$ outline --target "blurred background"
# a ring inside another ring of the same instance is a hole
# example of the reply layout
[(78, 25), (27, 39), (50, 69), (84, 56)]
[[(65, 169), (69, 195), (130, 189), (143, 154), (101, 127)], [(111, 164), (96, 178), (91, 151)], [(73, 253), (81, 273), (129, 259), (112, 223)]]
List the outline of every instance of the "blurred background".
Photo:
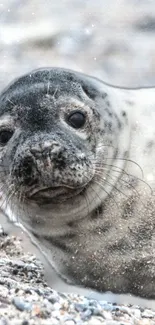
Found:
[(56, 66), (68, 68), (81, 71), (96, 76), (109, 83), (125, 86), (142, 86), (155, 85), (155, 0), (3, 0), (0, 4), (0, 90), (8, 84), (12, 79), (39, 67)]

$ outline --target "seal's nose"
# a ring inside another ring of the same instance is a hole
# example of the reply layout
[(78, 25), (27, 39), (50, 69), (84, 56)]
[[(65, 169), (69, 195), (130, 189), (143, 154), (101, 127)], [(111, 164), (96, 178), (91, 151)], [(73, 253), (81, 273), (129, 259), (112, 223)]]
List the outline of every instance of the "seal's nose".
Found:
[(67, 161), (66, 149), (58, 142), (54, 141), (42, 141), (38, 142), (35, 142), (28, 151), (24, 152), (25, 151), (19, 153), (16, 158), (16, 164), (12, 171), (19, 184), (30, 186), (40, 183), (45, 183), (50, 185), (53, 180), (53, 176), (54, 170), (58, 169), (61, 170), (65, 168)]

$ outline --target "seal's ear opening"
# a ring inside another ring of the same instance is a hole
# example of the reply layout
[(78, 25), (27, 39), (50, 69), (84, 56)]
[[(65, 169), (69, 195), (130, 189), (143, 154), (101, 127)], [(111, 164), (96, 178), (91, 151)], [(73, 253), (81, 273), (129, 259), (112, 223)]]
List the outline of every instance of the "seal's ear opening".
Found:
[(99, 95), (97, 90), (96, 88), (91, 85), (93, 84), (88, 84), (88, 81), (87, 84), (83, 82), (81, 82), (81, 86), (86, 95), (92, 100), (93, 100)]

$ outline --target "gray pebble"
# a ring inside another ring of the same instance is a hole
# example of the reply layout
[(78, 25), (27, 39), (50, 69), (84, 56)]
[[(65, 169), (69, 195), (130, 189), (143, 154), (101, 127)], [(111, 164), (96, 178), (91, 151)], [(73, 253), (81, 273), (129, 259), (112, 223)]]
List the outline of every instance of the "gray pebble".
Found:
[(104, 310), (109, 311), (115, 311), (116, 310), (116, 306), (110, 305), (112, 304), (104, 303), (105, 304), (100, 303), (101, 306)]
[(92, 315), (96, 316), (100, 316), (105, 317), (103, 315), (103, 311), (98, 309), (99, 308), (93, 307), (91, 308), (92, 314)]
[(89, 306), (98, 307), (99, 303), (98, 301), (94, 300), (89, 300)]
[(23, 261), (19, 260), (13, 260), (15, 261), (11, 261), (10, 264), (11, 266), (15, 266), (19, 268), (24, 268), (25, 267), (25, 263)]
[(21, 311), (28, 310), (26, 311), (31, 311), (32, 309), (32, 305), (30, 303), (19, 297), (14, 297), (12, 301), (16, 308)]
[(4, 319), (0, 319), (0, 325), (8, 325), (8, 324), (7, 320), (3, 318)]
[(82, 320), (85, 321), (87, 321), (91, 316), (92, 315), (92, 311), (89, 309), (88, 309), (84, 312), (80, 314), (82, 315), (80, 315)]
[(135, 318), (139, 318), (140, 320), (141, 315), (141, 311), (140, 310), (136, 308), (137, 309), (132, 309), (132, 315), (136, 316), (135, 317)]
[(58, 295), (52, 294), (48, 297), (49, 302), (51, 302), (53, 304), (59, 301), (59, 299)]
[(87, 305), (80, 303), (75, 303), (74, 306), (75, 310), (79, 312), (81, 312), (85, 311), (88, 307)]

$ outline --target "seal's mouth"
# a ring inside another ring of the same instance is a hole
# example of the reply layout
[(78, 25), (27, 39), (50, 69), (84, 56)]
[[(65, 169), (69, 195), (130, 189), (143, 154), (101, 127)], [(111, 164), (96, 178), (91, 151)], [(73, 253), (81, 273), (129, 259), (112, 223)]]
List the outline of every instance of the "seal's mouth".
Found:
[(79, 194), (83, 189), (83, 187), (77, 188), (75, 189), (64, 186), (56, 186), (54, 187), (44, 187), (40, 189), (34, 189), (28, 194), (27, 195), (28, 200), (29, 200), (42, 203), (52, 203), (61, 202), (66, 200), (70, 198)]

